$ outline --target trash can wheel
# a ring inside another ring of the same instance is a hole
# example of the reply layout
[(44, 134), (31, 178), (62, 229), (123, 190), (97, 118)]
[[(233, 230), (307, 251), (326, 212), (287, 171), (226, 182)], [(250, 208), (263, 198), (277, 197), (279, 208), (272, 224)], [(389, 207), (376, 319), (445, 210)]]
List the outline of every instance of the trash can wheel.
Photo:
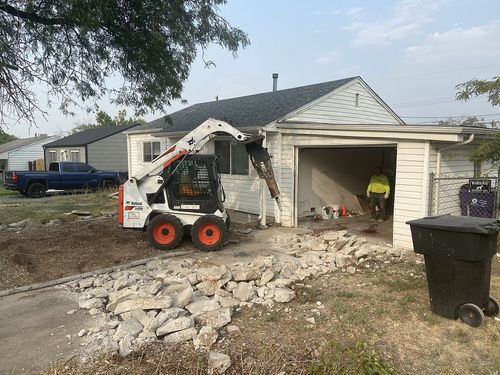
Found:
[(499, 305), (497, 301), (492, 297), (490, 295), (488, 303), (484, 310), (485, 315), (488, 316), (495, 316), (499, 314)]
[(459, 311), (459, 317), (461, 321), (473, 327), (479, 327), (482, 323), (484, 319), (484, 313), (476, 304), (467, 303), (460, 306)]

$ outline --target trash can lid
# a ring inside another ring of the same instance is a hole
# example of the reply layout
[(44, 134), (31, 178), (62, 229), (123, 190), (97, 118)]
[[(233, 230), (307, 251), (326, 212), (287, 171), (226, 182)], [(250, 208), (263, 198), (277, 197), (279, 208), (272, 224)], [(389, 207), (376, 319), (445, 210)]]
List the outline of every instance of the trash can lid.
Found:
[(431, 216), (405, 222), (412, 226), (433, 229), (460, 232), (486, 234), (497, 233), (500, 228), (500, 221), (495, 219), (487, 218), (482, 218), (466, 216), (438, 215), (440, 216)]

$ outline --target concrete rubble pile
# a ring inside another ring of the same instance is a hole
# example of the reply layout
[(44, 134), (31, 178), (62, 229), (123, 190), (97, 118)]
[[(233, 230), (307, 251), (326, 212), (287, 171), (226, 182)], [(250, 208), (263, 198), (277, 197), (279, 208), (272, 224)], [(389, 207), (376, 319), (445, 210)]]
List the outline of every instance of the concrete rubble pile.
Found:
[[(276, 303), (287, 303), (295, 297), (293, 284), (302, 280), (340, 269), (352, 273), (356, 271), (354, 266), (362, 263), (369, 257), (383, 257), (388, 252), (393, 256), (401, 256), (401, 252), (384, 245), (370, 244), (366, 239), (341, 231), (329, 231), (319, 236), (309, 235), (289, 235), (276, 237), (273, 242), (277, 256), (256, 256), (252, 263), (227, 265), (199, 266), (196, 260), (190, 258), (178, 259), (155, 260), (136, 268), (92, 277), (68, 283), (70, 289), (79, 292), (79, 307), (104, 321), (101, 326), (88, 332), (79, 332), (79, 336), (86, 335), (87, 341), (83, 356), (90, 356), (96, 352), (118, 353), (124, 357), (145, 343), (160, 340), (173, 344), (191, 341), (197, 349), (209, 350), (220, 337), (238, 328), (229, 325), (234, 310), (244, 306), (259, 304), (272, 309)], [(225, 365), (216, 365), (225, 368), (227, 364), (224, 355), (211, 354), (216, 363), (222, 357)]]

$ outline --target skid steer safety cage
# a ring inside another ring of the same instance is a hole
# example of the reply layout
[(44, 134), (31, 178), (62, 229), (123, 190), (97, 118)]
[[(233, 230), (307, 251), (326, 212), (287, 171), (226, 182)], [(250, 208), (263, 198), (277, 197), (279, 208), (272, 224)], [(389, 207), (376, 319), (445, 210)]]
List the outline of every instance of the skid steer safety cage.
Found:
[(468, 216), (490, 218), (498, 218), (499, 212), (499, 176), (480, 177), (468, 176), (453, 176), (449, 175), (441, 176), (431, 173), (430, 178), (428, 215), (441, 215), (448, 214), (460, 216)]

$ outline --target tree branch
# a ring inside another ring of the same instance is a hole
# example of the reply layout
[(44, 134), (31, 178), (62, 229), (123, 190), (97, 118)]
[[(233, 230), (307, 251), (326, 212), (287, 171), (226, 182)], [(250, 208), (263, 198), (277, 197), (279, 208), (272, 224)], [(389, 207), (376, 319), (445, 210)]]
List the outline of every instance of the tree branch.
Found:
[(18, 9), (4, 2), (0, 3), (0, 11), (21, 19), (33, 21), (33, 22), (49, 26), (54, 25), (68, 25), (72, 24), (69, 19), (61, 18), (49, 18), (37, 15), (38, 14), (30, 13)]

